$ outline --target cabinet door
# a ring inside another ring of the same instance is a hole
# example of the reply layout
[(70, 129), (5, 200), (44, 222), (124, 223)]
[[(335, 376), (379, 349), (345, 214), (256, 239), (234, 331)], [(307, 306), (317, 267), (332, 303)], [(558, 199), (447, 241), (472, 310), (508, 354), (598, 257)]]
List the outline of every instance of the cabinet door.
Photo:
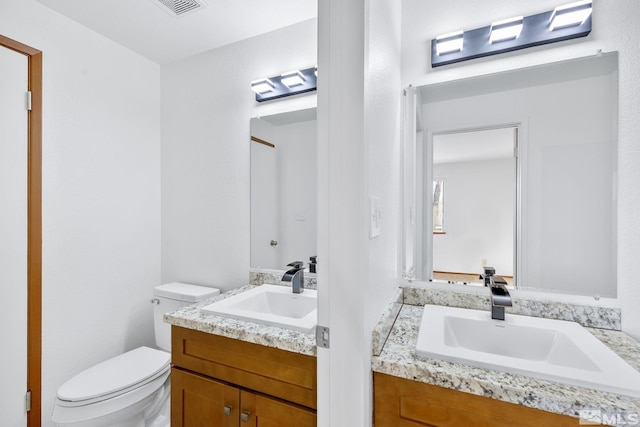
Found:
[(203, 377), (174, 368), (172, 368), (171, 377), (172, 388), (171, 395), (171, 427), (237, 427), (239, 416), (240, 390), (220, 382)]
[(240, 427), (317, 427), (317, 417), (315, 411), (304, 408), (262, 395), (246, 391), (241, 391), (241, 408), (240, 412), (241, 420)]

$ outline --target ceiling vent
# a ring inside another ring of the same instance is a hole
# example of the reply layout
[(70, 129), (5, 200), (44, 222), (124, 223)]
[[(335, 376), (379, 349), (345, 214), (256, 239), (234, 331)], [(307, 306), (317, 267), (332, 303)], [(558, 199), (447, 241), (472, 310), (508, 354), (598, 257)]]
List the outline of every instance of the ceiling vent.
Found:
[(199, 10), (207, 6), (204, 0), (156, 0), (164, 7), (162, 8), (166, 10), (175, 16), (181, 16), (194, 11)]

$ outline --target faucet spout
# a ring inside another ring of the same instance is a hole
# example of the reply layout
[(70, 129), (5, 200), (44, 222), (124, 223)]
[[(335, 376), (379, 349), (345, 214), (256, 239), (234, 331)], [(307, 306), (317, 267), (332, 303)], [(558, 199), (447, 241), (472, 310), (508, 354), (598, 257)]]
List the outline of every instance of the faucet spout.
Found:
[(505, 307), (512, 307), (512, 300), (507, 288), (507, 282), (501, 277), (495, 276), (491, 276), (489, 286), (490, 290), (492, 319), (499, 320), (505, 320)]
[(286, 271), (281, 280), (287, 282), (291, 282), (292, 286), (292, 292), (298, 294), (304, 292), (304, 263), (301, 261), (296, 261), (287, 265), (288, 267), (292, 267), (290, 270)]

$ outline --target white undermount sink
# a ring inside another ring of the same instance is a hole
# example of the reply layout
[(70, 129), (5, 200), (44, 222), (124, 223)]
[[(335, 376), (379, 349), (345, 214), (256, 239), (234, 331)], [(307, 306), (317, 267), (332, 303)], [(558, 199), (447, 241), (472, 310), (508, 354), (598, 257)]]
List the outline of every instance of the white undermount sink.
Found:
[(304, 332), (313, 332), (317, 323), (317, 291), (306, 289), (302, 294), (293, 294), (291, 287), (264, 284), (244, 292), (200, 308), (203, 313), (219, 315), (247, 321), (286, 328)]
[(492, 320), (490, 312), (441, 306), (425, 305), (415, 351), (418, 355), (485, 368), (609, 392), (640, 397), (640, 373), (632, 367), (579, 324), (573, 322), (506, 314), (506, 320)]

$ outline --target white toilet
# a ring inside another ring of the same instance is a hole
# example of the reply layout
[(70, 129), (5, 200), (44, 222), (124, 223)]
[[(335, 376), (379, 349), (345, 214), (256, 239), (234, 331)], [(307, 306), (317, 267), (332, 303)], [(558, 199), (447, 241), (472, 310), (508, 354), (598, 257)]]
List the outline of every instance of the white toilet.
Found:
[(220, 293), (218, 289), (181, 283), (170, 283), (154, 287), (154, 320), (156, 344), (161, 350), (144, 347), (140, 347), (100, 363), (78, 374), (63, 384), (58, 391), (52, 419), (57, 427), (168, 427), (170, 423), (170, 368), (171, 326), (163, 321), (163, 314), (180, 307), (204, 300)]

